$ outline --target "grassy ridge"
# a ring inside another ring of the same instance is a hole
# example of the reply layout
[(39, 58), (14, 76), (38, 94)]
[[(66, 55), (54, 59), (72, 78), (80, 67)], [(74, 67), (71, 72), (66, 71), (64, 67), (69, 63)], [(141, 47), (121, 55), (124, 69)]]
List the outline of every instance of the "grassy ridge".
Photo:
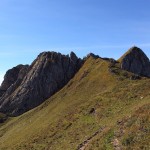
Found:
[[(126, 126), (126, 122), (130, 122), (130, 120), (141, 120), (146, 117), (148, 118), (145, 123), (144, 126), (148, 125), (149, 115), (145, 112), (147, 111), (141, 112), (146, 106), (150, 105), (150, 88), (149, 79), (143, 78), (140, 80), (129, 80), (132, 74), (119, 70), (117, 67), (113, 66), (116, 72), (110, 70), (110, 63), (107, 61), (90, 57), (85, 63), (84, 65), (76, 75), (64, 88), (38, 107), (18, 117), (9, 119), (9, 121), (0, 127), (0, 150), (15, 149), (13, 150), (22, 149), (26, 150), (35, 149), (40, 150), (44, 149), (51, 150), (74, 150), (86, 139), (101, 128), (105, 128), (104, 131), (97, 135), (91, 140), (86, 148), (90, 150), (113, 149), (118, 146), (122, 147), (125, 149), (136, 146), (132, 142), (134, 136), (130, 142), (130, 131), (135, 132), (134, 127), (134, 121), (130, 126)], [(139, 138), (140, 141), (137, 142), (136, 147), (137, 148), (144, 145), (149, 146), (149, 141), (145, 138)], [(141, 131), (143, 136), (149, 137), (150, 133), (146, 127), (147, 133)], [(120, 133), (123, 129), (123, 134)], [(121, 123), (125, 121), (125, 124)], [(138, 135), (134, 134), (132, 135), (136, 136)]]

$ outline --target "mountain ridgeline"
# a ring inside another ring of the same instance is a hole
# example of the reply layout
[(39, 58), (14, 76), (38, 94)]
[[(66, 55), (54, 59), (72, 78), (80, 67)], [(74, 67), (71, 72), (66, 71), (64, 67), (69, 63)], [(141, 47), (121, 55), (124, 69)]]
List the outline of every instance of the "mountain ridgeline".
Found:
[(70, 55), (71, 56), (66, 56), (59, 53), (53, 52), (42, 52), (37, 58), (30, 66), (26, 66), (20, 65), (8, 71), (5, 76), (2, 84), (0, 90), (3, 94), (0, 100), (0, 111), (11, 115), (16, 116), (21, 114), (39, 105), (40, 104), (59, 90), (71, 79), (80, 68), (84, 62), (76, 56), (72, 51)]
[[(1, 86), (0, 89), (0, 112), (6, 114), (13, 116), (17, 116), (22, 114), (36, 107), (42, 103), (56, 93), (66, 85), (75, 75), (83, 65), (90, 56), (96, 59), (100, 57), (93, 54), (89, 54), (86, 58), (82, 59), (78, 58), (72, 51), (70, 55), (63, 55), (59, 53), (53, 52), (42, 52), (37, 58), (31, 65), (19, 65), (7, 71)], [(117, 61), (110, 59), (103, 58), (104, 61), (108, 61), (115, 66), (119, 66), (120, 69), (128, 71), (134, 74), (139, 76), (150, 77), (150, 62), (148, 58), (141, 49), (136, 47), (132, 47)]]
[(90, 53), (83, 59), (78, 58), (72, 51), (70, 55), (64, 55), (54, 52), (44, 52), (39, 55), (31, 65), (19, 65), (7, 71), (0, 89), (1, 98), (0, 99), (0, 150), (149, 150), (150, 146), (150, 88), (150, 63), (148, 58), (141, 49), (132, 46), (120, 59), (116, 60), (109, 58), (102, 58), (97, 55)]

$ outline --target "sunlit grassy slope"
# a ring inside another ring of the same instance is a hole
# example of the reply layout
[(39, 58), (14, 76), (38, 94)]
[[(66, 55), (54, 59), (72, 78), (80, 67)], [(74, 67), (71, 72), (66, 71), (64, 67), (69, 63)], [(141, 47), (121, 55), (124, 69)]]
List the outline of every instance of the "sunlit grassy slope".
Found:
[(139, 80), (130, 80), (132, 74), (121, 70), (107, 61), (99, 58), (97, 59), (90, 57), (75, 76), (64, 88), (38, 107), (16, 118), (10, 118), (4, 123), (0, 125), (0, 150), (14, 149), (15, 150), (35, 150), (76, 150), (79, 145), (100, 129), (104, 129), (100, 133), (93, 137), (85, 149), (88, 150), (111, 150), (119, 148), (130, 150), (131, 149), (150, 149), (150, 144), (149, 140), (150, 136), (150, 79), (142, 78)]

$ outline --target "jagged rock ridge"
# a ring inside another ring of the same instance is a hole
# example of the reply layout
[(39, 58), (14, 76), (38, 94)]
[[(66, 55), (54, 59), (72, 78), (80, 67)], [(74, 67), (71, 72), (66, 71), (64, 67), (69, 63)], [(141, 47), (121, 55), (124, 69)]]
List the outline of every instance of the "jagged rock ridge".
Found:
[[(1, 94), (0, 103), (0, 112), (1, 112), (15, 116), (19, 115), (39, 105), (67, 84), (67, 83), (76, 73), (81, 67), (84, 62), (90, 57), (97, 59), (102, 57), (100, 57), (91, 53), (85, 58), (82, 60), (77, 57), (72, 51), (70, 55), (63, 55), (59, 53), (53, 52), (42, 52), (37, 58), (30, 66), (26, 65), (20, 65), (10, 70), (6, 73), (5, 78), (0, 89)], [(133, 47), (126, 52), (119, 60), (120, 65), (121, 69), (143, 76), (150, 77), (150, 63), (148, 58), (140, 48)], [(119, 63), (113, 59), (106, 58), (102, 58), (105, 61), (108, 61), (114, 64)]]
[(21, 114), (37, 106), (43, 102), (45, 100), (51, 96), (64, 86), (75, 74), (80, 68), (83, 62), (83, 61), (76, 56), (72, 51), (69, 57), (69, 55), (63, 55), (59, 53), (53, 52), (42, 52), (37, 58), (31, 65), (27, 73), (17, 88), (12, 87), (9, 91), (8, 90), (0, 100), (0, 111), (4, 113), (8, 113), (14, 116), (20, 115)]
[(150, 63), (149, 59), (146, 55), (140, 48), (136, 47), (133, 47), (127, 51), (119, 60), (121, 68), (121, 69), (126, 70), (130, 72), (134, 73), (138, 75), (149, 77), (150, 77)]

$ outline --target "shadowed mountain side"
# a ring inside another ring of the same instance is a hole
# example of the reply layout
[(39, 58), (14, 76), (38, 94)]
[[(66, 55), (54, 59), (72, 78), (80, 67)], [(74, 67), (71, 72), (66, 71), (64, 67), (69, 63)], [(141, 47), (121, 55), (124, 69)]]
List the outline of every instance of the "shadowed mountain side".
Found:
[(3, 81), (1, 86), (0, 89), (0, 98), (14, 83), (15, 85), (15, 82), (19, 79), (23, 79), (27, 72), (29, 67), (28, 65), (19, 65), (7, 71), (4, 77), (4, 81)]
[(133, 47), (127, 51), (119, 60), (120, 64), (121, 64), (121, 68), (124, 70), (126, 70), (130, 72), (132, 72), (139, 75), (143, 76), (150, 77), (150, 63), (149, 59), (146, 55), (140, 48), (136, 47)]
[(10, 94), (9, 89), (6, 93), (0, 100), (0, 110), (1, 112), (9, 114), (15, 116), (19, 115), (37, 106), (43, 102), (43, 101), (51, 96), (64, 86), (75, 74), (80, 68), (82, 64), (83, 63), (81, 59), (77, 58), (77, 56), (72, 52), (71, 51), (70, 57), (54, 52), (42, 52), (37, 58), (31, 65), (27, 74), (24, 78), (19, 87), (17, 88)]

